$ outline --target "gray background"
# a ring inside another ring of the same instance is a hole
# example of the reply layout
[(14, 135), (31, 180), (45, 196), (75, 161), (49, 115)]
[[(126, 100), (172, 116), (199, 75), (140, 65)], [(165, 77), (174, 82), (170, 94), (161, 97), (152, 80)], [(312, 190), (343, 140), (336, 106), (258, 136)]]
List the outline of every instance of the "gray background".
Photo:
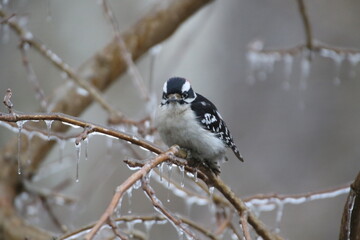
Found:
[[(315, 55), (305, 89), (300, 87), (302, 56), (295, 56), (290, 76), (286, 76), (282, 60), (276, 63), (273, 71), (267, 73), (266, 78), (248, 82), (251, 73), (246, 56), (248, 43), (256, 39), (263, 40), (266, 48), (286, 48), (302, 43), (305, 39), (296, 1), (274, 0), (225, 0), (217, 1), (203, 9), (188, 21), (169, 39), (164, 43), (155, 63), (154, 84), (155, 93), (160, 99), (163, 82), (170, 76), (182, 76), (191, 80), (194, 89), (213, 101), (226, 121), (245, 160), (242, 164), (229, 152), (229, 161), (223, 165), (221, 177), (240, 196), (244, 197), (259, 193), (297, 193), (318, 190), (352, 181), (359, 170), (360, 110), (359, 106), (360, 94), (359, 68), (344, 61), (338, 73), (333, 60)], [(30, 31), (75, 69), (111, 40), (112, 34), (110, 26), (105, 21), (101, 7), (96, 1), (79, 0), (75, 1), (27, 1), (11, 1), (7, 8), (28, 20), (27, 26)], [(77, 198), (80, 202), (71, 208), (55, 207), (56, 212), (65, 224), (74, 229), (97, 219), (104, 210), (116, 186), (131, 173), (121, 161), (125, 155), (122, 143), (113, 142), (110, 151), (105, 137), (92, 137), (89, 144), (89, 160), (80, 162), (80, 182), (71, 186), (64, 193)], [(319, 0), (306, 1), (315, 38), (330, 45), (360, 49), (360, 16), (360, 1)], [(335, 198), (316, 201), (296, 206), (286, 205), (281, 223), (281, 235), (288, 239), (337, 239), (345, 196)], [(17, 47), (19, 40), (12, 32), (7, 38), (4, 28), (0, 34), (0, 93), (10, 87), (13, 91), (13, 100), (16, 111), (35, 112), (39, 107), (26, 76)], [(144, 102), (138, 99), (139, 94), (129, 75), (125, 75), (104, 94), (109, 102), (128, 116), (138, 120), (147, 114), (143, 109)], [(42, 167), (42, 176), (35, 185), (43, 187), (50, 187), (67, 177), (74, 178), (75, 168), (75, 150), (73, 142), (68, 141), (65, 151), (66, 160), (58, 164), (59, 149), (55, 148)], [(157, 1), (123, 1), (110, 1), (122, 30), (127, 29), (155, 5)], [(54, 89), (65, 81), (54, 67), (35, 52), (30, 51), (31, 62), (46, 94), (50, 95)], [(182, 199), (171, 195), (171, 203), (166, 203), (167, 189), (154, 183), (154, 187), (168, 208), (186, 215), (186, 205)], [(134, 213), (153, 212), (149, 202), (140, 189), (133, 193), (131, 208)], [(154, 227), (149, 239), (167, 239), (177, 236), (171, 224)], [(98, 123), (106, 123), (106, 114), (96, 103), (81, 118)], [(150, 74), (151, 54), (147, 54), (137, 64), (147, 84)], [(208, 219), (207, 206), (193, 206), (190, 218), (209, 224), (202, 219)], [(34, 223), (55, 231), (45, 218), (34, 213), (29, 219)], [(2, 127), (0, 131), (0, 145), (4, 145), (8, 137), (16, 135)], [(275, 212), (263, 214), (263, 219), (271, 227), (275, 226)], [(338, 74), (341, 80), (339, 85), (334, 84), (334, 79)], [(287, 80), (291, 86), (288, 90), (282, 87)], [(129, 206), (125, 196), (123, 212)], [(136, 226), (142, 229), (141, 223)]]

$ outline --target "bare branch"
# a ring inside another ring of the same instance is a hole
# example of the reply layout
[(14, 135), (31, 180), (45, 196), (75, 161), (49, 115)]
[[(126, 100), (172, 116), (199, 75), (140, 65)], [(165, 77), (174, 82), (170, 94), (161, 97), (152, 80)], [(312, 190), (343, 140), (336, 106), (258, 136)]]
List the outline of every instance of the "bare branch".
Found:
[(240, 221), (242, 229), (244, 234), (245, 240), (251, 240), (251, 238), (248, 225), (248, 216), (247, 212), (244, 212), (244, 214), (240, 216)]

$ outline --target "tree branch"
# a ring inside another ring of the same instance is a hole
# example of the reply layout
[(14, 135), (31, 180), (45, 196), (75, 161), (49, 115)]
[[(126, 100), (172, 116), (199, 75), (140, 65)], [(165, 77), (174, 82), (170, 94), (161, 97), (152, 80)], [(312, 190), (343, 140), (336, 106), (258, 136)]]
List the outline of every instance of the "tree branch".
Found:
[(351, 186), (351, 190), (348, 196), (347, 200), (345, 204), (342, 218), (341, 223), (339, 240), (360, 240), (360, 171)]

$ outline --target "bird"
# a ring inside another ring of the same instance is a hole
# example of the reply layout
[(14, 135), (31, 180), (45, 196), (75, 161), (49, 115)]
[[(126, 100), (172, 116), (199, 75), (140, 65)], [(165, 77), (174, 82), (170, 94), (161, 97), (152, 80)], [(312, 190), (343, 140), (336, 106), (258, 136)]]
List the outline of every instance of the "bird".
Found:
[(164, 83), (161, 102), (156, 114), (156, 126), (160, 137), (167, 146), (177, 145), (187, 150), (189, 154), (188, 158), (193, 160), (197, 164), (201, 164), (209, 168), (216, 175), (220, 175), (220, 170), (218, 163), (222, 160), (227, 160), (225, 155), (226, 148), (230, 148), (238, 159), (243, 162), (243, 158), (234, 142), (233, 137), (216, 107), (212, 102), (200, 94), (194, 91), (190, 83), (187, 79), (180, 77), (171, 77)]

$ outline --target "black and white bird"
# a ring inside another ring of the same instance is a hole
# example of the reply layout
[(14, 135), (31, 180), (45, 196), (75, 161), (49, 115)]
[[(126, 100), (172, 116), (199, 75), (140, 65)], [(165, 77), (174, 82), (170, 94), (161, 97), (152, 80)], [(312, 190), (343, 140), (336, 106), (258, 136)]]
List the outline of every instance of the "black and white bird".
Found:
[(157, 113), (156, 119), (158, 132), (163, 141), (169, 146), (176, 144), (183, 148), (187, 149), (190, 153), (192, 159), (199, 163), (204, 164), (210, 168), (215, 174), (219, 174), (220, 171), (217, 163), (225, 158), (226, 148), (231, 148), (234, 153), (239, 160), (244, 161), (234, 142), (230, 132), (214, 104), (206, 98), (194, 91), (191, 86), (189, 81), (184, 78), (174, 77), (167, 80), (164, 85), (161, 103)]

